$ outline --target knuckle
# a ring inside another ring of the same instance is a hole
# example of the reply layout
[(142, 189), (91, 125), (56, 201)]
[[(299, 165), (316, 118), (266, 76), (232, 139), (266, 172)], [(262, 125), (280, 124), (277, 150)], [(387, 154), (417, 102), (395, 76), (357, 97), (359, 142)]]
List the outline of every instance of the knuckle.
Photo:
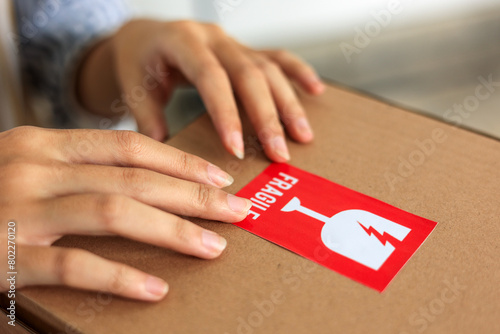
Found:
[(268, 116), (263, 119), (263, 128), (273, 133), (281, 135), (283, 133), (283, 129), (279, 119), (278, 115), (274, 114)]
[(105, 290), (107, 290), (112, 293), (115, 294), (120, 294), (127, 286), (129, 281), (127, 273), (129, 273), (128, 272), (127, 268), (123, 265), (119, 265), (114, 269), (113, 269), (109, 279), (108, 284)]
[(19, 162), (14, 164), (13, 165), (13, 166), (16, 170), (18, 174), (23, 176), (23, 178), (27, 178), (32, 179), (37, 177), (40, 173), (43, 168), (43, 166), (39, 164), (26, 162)]
[(240, 66), (237, 72), (240, 79), (243, 80), (253, 79), (260, 80), (265, 80), (264, 75), (259, 67), (257, 66), (252, 63), (245, 63), (247, 64), (240, 65)]
[(176, 157), (175, 166), (176, 166), (178, 171), (184, 175), (188, 175), (191, 172), (192, 168), (191, 160), (188, 154), (184, 152), (179, 152), (178, 156)]
[(115, 132), (118, 145), (124, 155), (128, 157), (134, 157), (141, 154), (144, 151), (145, 147), (142, 136), (134, 131), (117, 131)]
[(29, 176), (33, 173), (34, 169), (33, 165), (25, 162), (12, 162), (7, 165), (3, 167), (2, 168), (2, 176), (6, 178), (4, 179), (11, 180), (14, 178), (18, 175), (22, 178), (29, 178)]
[(125, 190), (129, 190), (135, 193), (140, 193), (149, 191), (150, 178), (147, 171), (141, 169), (133, 168), (123, 168), (122, 171), (123, 187)]
[(51, 162), (49, 166), (48, 167), (51, 178), (51, 180), (56, 180), (59, 182), (63, 182), (66, 178), (65, 174), (66, 175), (69, 171), (73, 171), (76, 169), (75, 165), (71, 164), (67, 164), (55, 162)]
[(75, 142), (75, 138), (73, 130), (67, 129), (60, 129), (62, 130), (58, 130), (58, 133), (62, 138), (64, 142), (71, 143)]
[(44, 131), (43, 129), (31, 126), (21, 126), (15, 128), (11, 130), (13, 135), (22, 138), (32, 138), (32, 136), (39, 136)]
[(45, 180), (45, 177), (41, 177), (42, 172), (42, 168), (40, 165), (32, 163), (21, 161), (16, 162), (12, 162), (2, 168), (0, 177), (2, 185), (2, 192), (8, 193), (10, 190), (19, 191), (19, 189), (23, 189), (26, 187), (36, 187), (36, 183), (41, 182), (41, 180)]
[(290, 53), (288, 51), (281, 49), (277, 49), (279, 50), (273, 50), (272, 53), (277, 59), (284, 59), (290, 56)]
[(39, 128), (31, 126), (20, 126), (9, 131), (12, 142), (13, 141), (12, 145), (20, 152), (31, 151), (39, 146), (43, 145), (45, 138), (46, 134), (46, 130)]
[(223, 29), (218, 25), (213, 23), (206, 23), (205, 26), (210, 32), (218, 36), (226, 35)]
[(183, 244), (189, 242), (190, 240), (188, 225), (185, 220), (184, 220), (179, 217), (177, 217), (173, 224), (173, 230), (174, 238), (179, 242)]
[(271, 140), (277, 136), (283, 136), (283, 129), (280, 123), (276, 118), (277, 117), (270, 117), (262, 123), (263, 125), (258, 132), (257, 136), (262, 143), (265, 143)]
[(192, 31), (192, 30), (197, 28), (198, 23), (194, 21), (190, 20), (181, 20), (171, 23), (166, 23), (168, 24), (172, 24), (178, 29), (185, 31)]
[(70, 285), (74, 282), (74, 278), (76, 274), (76, 268), (78, 268), (80, 264), (80, 260), (83, 254), (81, 250), (61, 250), (57, 255), (55, 259), (54, 267), (55, 275), (60, 283), (64, 285)]
[(297, 107), (297, 103), (293, 101), (288, 101), (290, 102), (285, 102), (282, 108), (283, 110), (281, 117), (281, 120), (284, 126), (286, 127), (295, 122), (299, 119), (305, 116), (302, 112), (298, 111), (300, 107)]
[(205, 61), (200, 67), (200, 69), (196, 75), (197, 79), (197, 83), (209, 82), (210, 84), (216, 80), (227, 79), (227, 74), (223, 68), (218, 64), (211, 61)]
[(279, 66), (274, 62), (269, 60), (264, 60), (259, 62), (258, 63), (257, 67), (258, 66), (260, 70), (266, 73), (274, 73), (281, 72), (281, 70)]
[(127, 206), (127, 201), (126, 197), (119, 195), (103, 195), (98, 198), (96, 203), (97, 211), (100, 221), (103, 226), (105, 231), (110, 232), (114, 232), (116, 224), (122, 216), (126, 210)]
[(209, 208), (211, 201), (212, 197), (213, 199), (214, 192), (213, 188), (207, 185), (201, 184), (197, 184), (194, 191), (193, 199), (194, 199), (193, 203), (195, 207), (200, 208), (203, 210), (205, 210)]

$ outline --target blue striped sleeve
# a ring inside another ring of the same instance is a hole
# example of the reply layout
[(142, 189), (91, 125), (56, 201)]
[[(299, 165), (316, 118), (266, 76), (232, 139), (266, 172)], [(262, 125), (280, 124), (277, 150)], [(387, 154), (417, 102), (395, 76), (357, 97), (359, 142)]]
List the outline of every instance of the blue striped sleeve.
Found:
[(32, 89), (49, 99), (53, 112), (53, 122), (54, 126), (69, 128), (79, 126), (75, 120), (74, 115), (75, 103), (73, 99), (74, 91), (74, 77), (79, 61), (84, 53), (97, 41), (111, 33), (129, 19), (130, 13), (123, 0), (24, 0), (14, 1), (16, 8), (16, 17), (18, 28), (18, 44), (23, 72)]

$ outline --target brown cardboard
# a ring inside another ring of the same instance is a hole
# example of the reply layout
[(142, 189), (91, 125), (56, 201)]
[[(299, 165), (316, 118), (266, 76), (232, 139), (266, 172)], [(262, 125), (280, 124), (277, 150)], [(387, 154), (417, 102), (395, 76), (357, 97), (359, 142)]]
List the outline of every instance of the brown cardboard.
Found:
[[(321, 98), (302, 98), (317, 136), (311, 145), (290, 144), (293, 165), (413, 213), (438, 222), (436, 229), (382, 294), (375, 291), (236, 227), (216, 222), (195, 221), (226, 236), (229, 244), (224, 254), (217, 260), (205, 261), (148, 245), (113, 237), (65, 237), (58, 245), (85, 248), (110, 259), (121, 261), (161, 277), (169, 282), (171, 291), (165, 300), (154, 305), (115, 297), (110, 301), (96, 293), (60, 288), (28, 288), (18, 294), (19, 316), (40, 329), (71, 333), (73, 327), (85, 333), (367, 333), (500, 333), (500, 226), (500, 142), (334, 87), (329, 87)], [(239, 162), (224, 151), (207, 116), (203, 116), (168, 143), (203, 157), (230, 171), (237, 181), (228, 190), (235, 193), (270, 164), (253, 143), (245, 161)], [(417, 142), (434, 138), (436, 149), (428, 155), (418, 153)], [(399, 164), (403, 174), (392, 189), (389, 185), (385, 174), (398, 175)], [(88, 298), (100, 300), (96, 311), (89, 313)], [(421, 164), (412, 168), (401, 162), (409, 159)], [(248, 126), (246, 136), (252, 140)]]

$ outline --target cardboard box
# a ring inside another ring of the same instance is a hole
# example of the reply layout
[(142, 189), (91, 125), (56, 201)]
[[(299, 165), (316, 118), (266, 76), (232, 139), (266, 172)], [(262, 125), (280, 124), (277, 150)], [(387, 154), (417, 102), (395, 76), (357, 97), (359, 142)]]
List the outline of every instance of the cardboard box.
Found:
[[(500, 226), (500, 142), (433, 120), (339, 88), (329, 87), (321, 98), (302, 97), (317, 137), (312, 145), (290, 144), (293, 165), (412, 213), (438, 222), (436, 229), (382, 294), (232, 225), (196, 220), (200, 225), (214, 230), (227, 238), (229, 247), (219, 259), (211, 261), (201, 260), (149, 245), (112, 237), (66, 237), (56, 243), (60, 246), (81, 247), (109, 259), (123, 262), (165, 279), (170, 285), (170, 293), (161, 303), (153, 304), (133, 301), (92, 292), (50, 287), (25, 289), (17, 295), (18, 316), (42, 332), (65, 333), (243, 333), (500, 333)], [(228, 191), (235, 193), (269, 165), (247, 124), (245, 134), (248, 147), (247, 158), (241, 163), (224, 151), (206, 114), (168, 143), (207, 159), (232, 173), (236, 180)]]

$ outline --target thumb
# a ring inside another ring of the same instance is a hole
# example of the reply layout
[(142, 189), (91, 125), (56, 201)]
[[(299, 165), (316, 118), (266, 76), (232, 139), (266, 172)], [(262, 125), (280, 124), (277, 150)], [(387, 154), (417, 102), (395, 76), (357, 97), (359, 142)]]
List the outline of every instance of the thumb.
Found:
[(129, 107), (133, 114), (137, 123), (139, 132), (158, 141), (164, 141), (168, 136), (168, 131), (166, 119), (163, 112), (164, 106), (163, 102), (155, 99), (151, 96), (152, 94), (148, 92), (143, 101), (130, 103)]
[(139, 132), (158, 141), (164, 141), (168, 135), (168, 131), (166, 119), (164, 113), (164, 108), (174, 89), (174, 85), (171, 81), (167, 82), (166, 78), (161, 77), (146, 69), (143, 71), (134, 71), (122, 80), (122, 86), (126, 94), (125, 102), (132, 113), (137, 123)]

